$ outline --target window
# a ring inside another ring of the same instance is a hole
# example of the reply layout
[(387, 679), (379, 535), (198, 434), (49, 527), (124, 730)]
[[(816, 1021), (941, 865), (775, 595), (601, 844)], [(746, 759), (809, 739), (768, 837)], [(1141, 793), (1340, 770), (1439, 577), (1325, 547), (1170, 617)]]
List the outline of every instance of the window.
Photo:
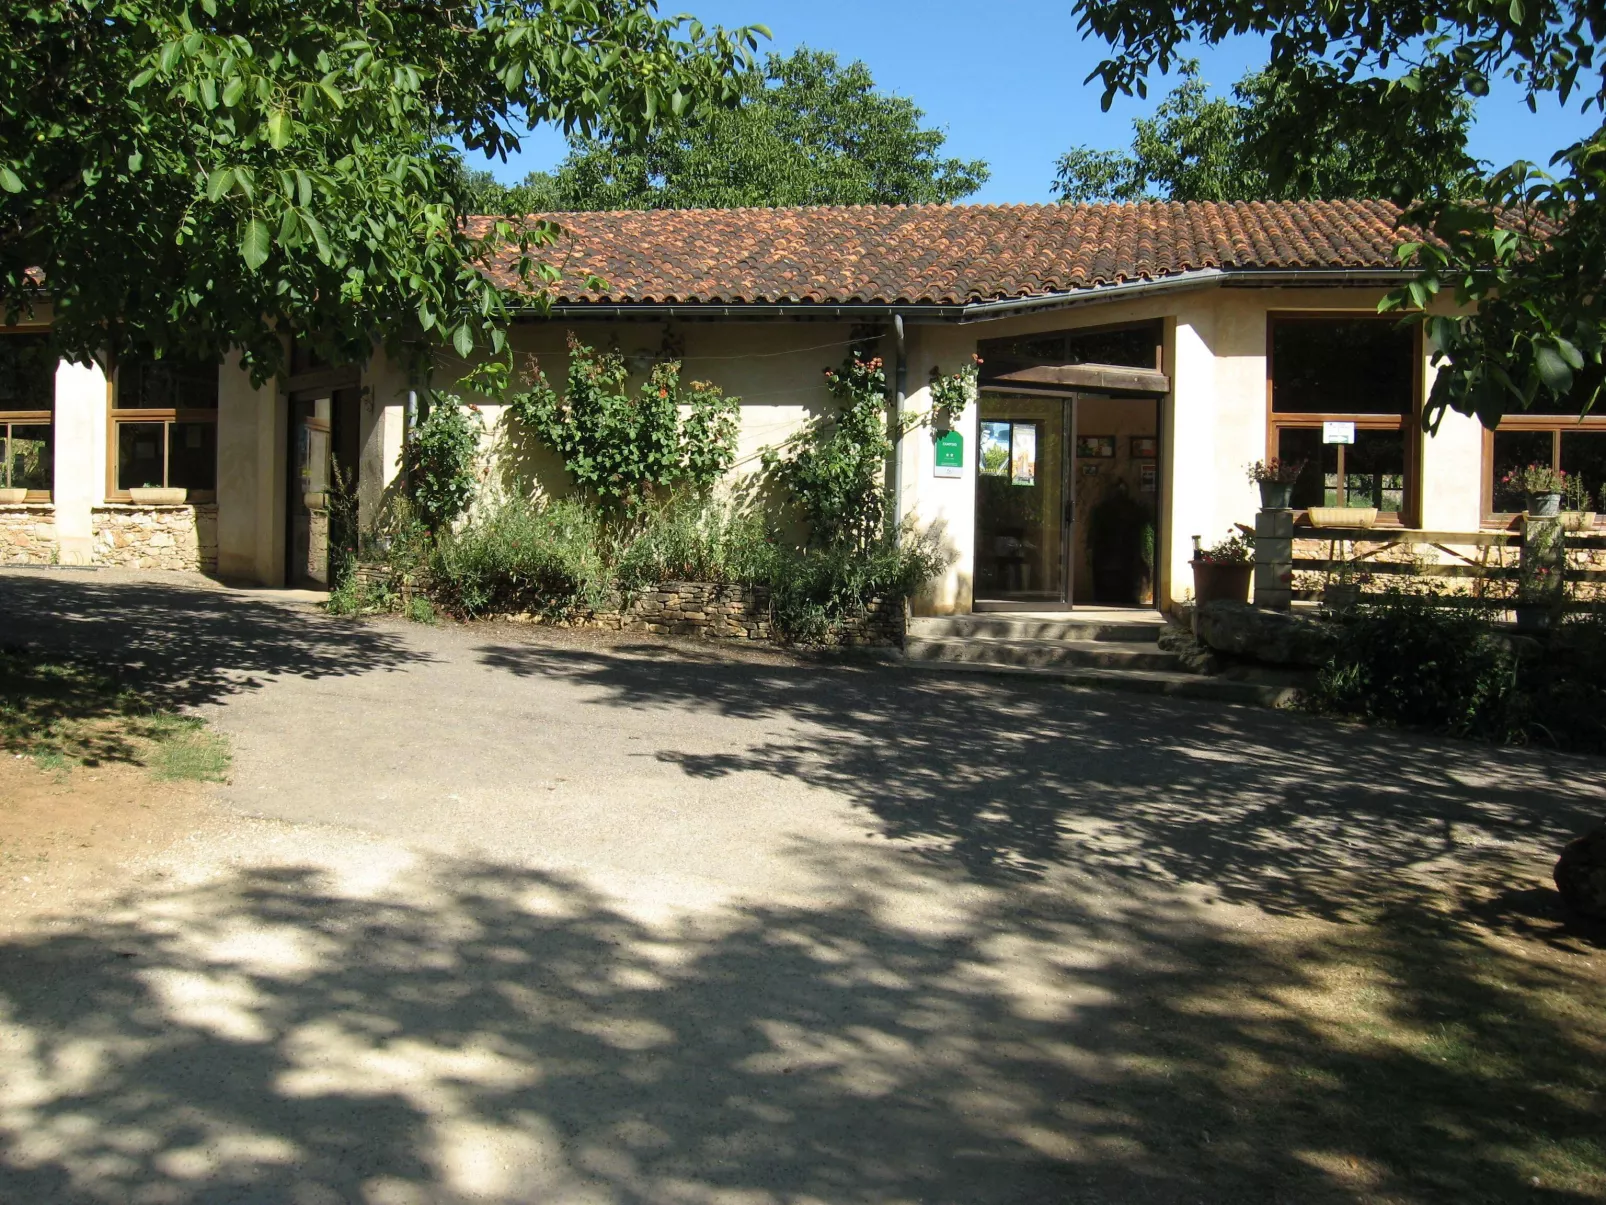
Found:
[(1148, 322), (1136, 325), (1076, 329), (982, 341), (977, 345), (984, 364), (994, 361), (1054, 364), (1093, 364), (1154, 369), (1160, 367), (1161, 328), (1157, 323)]
[[(1369, 316), (1274, 316), (1270, 323), (1268, 369), (1270, 454), (1307, 463), (1293, 491), (1293, 506), (1376, 507), (1384, 521), (1403, 522), (1414, 509), (1420, 353), (1416, 331), (1392, 319)], [(1354, 423), (1354, 444), (1324, 443), (1324, 422)]]
[(190, 501), (208, 501), (215, 497), (217, 468), (217, 436), (218, 372), (215, 364), (159, 360), (125, 362), (118, 370), (112, 417), (114, 459), (111, 468), (111, 498), (127, 499), (129, 489), (150, 486), (188, 489)]
[(1484, 513), (1490, 519), (1503, 523), (1526, 508), (1525, 496), (1502, 488), (1501, 479), (1513, 469), (1536, 463), (1564, 470), (1588, 496), (1584, 498), (1569, 497), (1566, 505), (1587, 511), (1606, 511), (1606, 415), (1559, 414), (1550, 412), (1562, 405), (1577, 404), (1538, 398), (1529, 410), (1504, 416), (1497, 430), (1485, 433)]
[(48, 334), (0, 334), (0, 488), (27, 490), (27, 500), (49, 501), (53, 477), (53, 421), (56, 357), (50, 347)]

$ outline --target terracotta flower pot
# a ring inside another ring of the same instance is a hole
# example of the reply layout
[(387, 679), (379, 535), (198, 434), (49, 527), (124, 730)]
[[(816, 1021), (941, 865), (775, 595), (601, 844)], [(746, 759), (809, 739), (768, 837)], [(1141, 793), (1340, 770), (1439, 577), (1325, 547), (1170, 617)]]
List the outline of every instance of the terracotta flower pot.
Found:
[(134, 487), (129, 490), (131, 501), (137, 505), (177, 505), (186, 502), (187, 490), (183, 488), (155, 487)]
[(1253, 563), (1226, 563), (1194, 560), (1192, 564), (1195, 602), (1200, 604), (1216, 601), (1248, 602), (1253, 573)]
[(0, 504), (15, 504), (24, 502), (28, 491), (24, 488), (10, 487), (0, 488)]

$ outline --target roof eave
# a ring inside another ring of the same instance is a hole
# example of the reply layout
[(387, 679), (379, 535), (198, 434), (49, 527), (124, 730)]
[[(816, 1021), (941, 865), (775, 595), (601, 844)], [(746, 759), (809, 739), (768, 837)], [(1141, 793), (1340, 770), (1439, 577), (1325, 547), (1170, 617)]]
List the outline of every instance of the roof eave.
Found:
[(756, 303), (694, 302), (659, 303), (567, 302), (523, 309), (518, 316), (529, 319), (636, 319), (729, 320), (800, 319), (860, 321), (897, 315), (916, 322), (964, 324), (998, 320), (1023, 314), (1215, 287), (1310, 287), (1391, 285), (1414, 274), (1410, 268), (1226, 268), (1203, 268), (1155, 278), (1122, 281), (1057, 292), (955, 304), (884, 302), (827, 303), (815, 302)]

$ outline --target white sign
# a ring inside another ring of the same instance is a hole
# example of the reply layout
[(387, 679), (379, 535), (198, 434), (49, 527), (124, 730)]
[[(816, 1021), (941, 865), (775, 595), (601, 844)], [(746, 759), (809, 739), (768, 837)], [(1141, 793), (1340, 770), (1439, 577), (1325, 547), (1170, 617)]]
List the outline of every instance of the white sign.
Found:
[(1355, 423), (1351, 421), (1323, 421), (1323, 444), (1355, 444)]

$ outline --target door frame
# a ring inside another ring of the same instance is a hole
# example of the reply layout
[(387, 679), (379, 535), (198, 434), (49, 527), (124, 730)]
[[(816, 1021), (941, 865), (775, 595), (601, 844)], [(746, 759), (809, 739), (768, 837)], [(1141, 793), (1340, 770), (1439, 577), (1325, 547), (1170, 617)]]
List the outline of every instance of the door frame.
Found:
[[(1063, 433), (1059, 471), (1061, 476), (1060, 539), (1062, 596), (1058, 599), (972, 598), (972, 613), (1061, 612), (1072, 609), (1074, 594), (1074, 489), (1073, 472), (1077, 414), (1076, 408), (1077, 394), (1060, 390), (999, 389), (983, 387), (982, 393), (1057, 399), (1062, 403), (1061, 420)], [(973, 508), (979, 491), (981, 406), (977, 404), (977, 426), (972, 438), (977, 457), (977, 483), (972, 492)], [(972, 546), (972, 580), (975, 580), (976, 548)]]
[[(1166, 509), (1168, 498), (1167, 481), (1165, 471), (1165, 396), (1151, 393), (1081, 390), (1037, 390), (983, 386), (982, 393), (1061, 398), (1064, 404), (1065, 437), (1062, 458), (1062, 508), (1061, 529), (1064, 595), (1063, 601), (972, 598), (971, 613), (1036, 612), (1058, 612), (1075, 610), (1076, 552), (1075, 545), (1076, 523), (1081, 517), (1075, 513), (1076, 472), (1076, 440), (1079, 427), (1079, 402), (1088, 395), (1154, 405), (1155, 409), (1156, 469), (1155, 498), (1155, 558), (1153, 589), (1155, 601), (1151, 606), (1138, 605), (1140, 610), (1159, 610), (1162, 550), (1168, 523)], [(977, 451), (979, 475), (980, 440), (979, 435), (980, 409), (977, 405), (977, 428), (973, 437)], [(976, 548), (972, 548), (972, 581), (975, 577)]]

